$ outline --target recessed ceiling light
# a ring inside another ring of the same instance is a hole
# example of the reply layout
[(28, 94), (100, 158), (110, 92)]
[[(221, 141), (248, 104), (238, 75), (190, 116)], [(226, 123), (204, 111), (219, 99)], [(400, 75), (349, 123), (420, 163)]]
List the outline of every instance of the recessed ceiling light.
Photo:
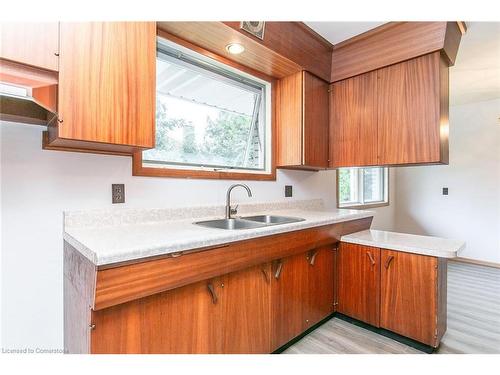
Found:
[(238, 54), (242, 53), (245, 49), (242, 44), (236, 43), (231, 43), (227, 45), (226, 46), (226, 50), (231, 54)]

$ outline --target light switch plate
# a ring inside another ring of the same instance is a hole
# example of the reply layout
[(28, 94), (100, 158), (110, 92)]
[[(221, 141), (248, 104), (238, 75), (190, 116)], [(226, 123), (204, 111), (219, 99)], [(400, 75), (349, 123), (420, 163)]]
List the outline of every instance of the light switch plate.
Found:
[(112, 184), (112, 202), (113, 204), (118, 203), (125, 203), (125, 193), (124, 184)]
[(442, 190), (442, 195), (448, 195), (448, 187), (443, 187)]
[(292, 186), (290, 185), (285, 185), (285, 197), (292, 197), (293, 193)]

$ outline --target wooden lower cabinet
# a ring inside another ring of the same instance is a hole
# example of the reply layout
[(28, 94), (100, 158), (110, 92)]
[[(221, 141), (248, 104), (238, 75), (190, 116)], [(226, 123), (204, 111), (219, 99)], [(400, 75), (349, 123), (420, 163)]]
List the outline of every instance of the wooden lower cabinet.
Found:
[(305, 329), (309, 328), (334, 312), (334, 278), (335, 274), (334, 255), (335, 257), (334, 249), (330, 246), (326, 246), (312, 251), (305, 257), (308, 262), (307, 283), (307, 299), (304, 305)]
[(104, 309), (92, 312), (92, 323), (94, 327), (91, 333), (91, 353), (218, 353), (220, 346), (219, 324), (220, 312), (217, 303), (214, 303), (208, 287), (213, 285), (214, 293), (220, 293), (222, 280), (218, 278), (197, 283)]
[(271, 349), (271, 290), (270, 286), (271, 280), (271, 264), (268, 263), (230, 274), (222, 277), (223, 286), (221, 290), (220, 301), (221, 307), (220, 332), (222, 340), (220, 353), (243, 353), (248, 354), (269, 353)]
[(329, 315), (333, 312), (334, 292), (334, 253), (332, 247), (328, 246), (286, 258), (273, 263), (272, 296), (272, 320), (273, 324), (272, 331), (272, 345), (275, 350), (280, 347)]
[(338, 312), (367, 323), (373, 326), (383, 328), (436, 348), (446, 330), (447, 287), (446, 283), (447, 267), (446, 259), (341, 242), (338, 258)]
[(381, 249), (381, 293), (380, 326), (389, 330), (431, 346), (437, 347), (446, 327), (446, 261), (430, 256), (417, 255), (395, 251)]
[(341, 243), (338, 254), (338, 263), (337, 268), (338, 276), (338, 302), (337, 311), (341, 313), (377, 327), (379, 326), (380, 279), (380, 249), (377, 248), (347, 243)]
[(271, 352), (270, 287), (270, 264), (265, 264), (144, 298), (93, 312), (92, 322), (95, 326), (91, 335), (91, 353), (267, 353)]

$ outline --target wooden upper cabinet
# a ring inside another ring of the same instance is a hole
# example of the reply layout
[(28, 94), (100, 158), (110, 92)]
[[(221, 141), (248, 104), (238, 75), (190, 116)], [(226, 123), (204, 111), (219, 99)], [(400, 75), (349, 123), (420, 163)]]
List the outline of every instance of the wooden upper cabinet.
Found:
[(29, 23), (11, 22), (5, 22), (0, 25), (1, 30), (0, 35), (0, 57), (12, 61), (52, 71), (58, 71), (59, 39), (59, 24), (55, 22), (42, 23), (38, 22)]
[(429, 163), (448, 163), (448, 67), (441, 57), (439, 51), (378, 70), (378, 147), (379, 165), (389, 165)]
[(126, 153), (154, 147), (155, 141), (155, 124), (156, 22), (88, 22), (84, 23), (60, 23), (60, 53), (58, 106), (59, 122), (58, 126), (49, 128), (48, 147), (77, 148), (107, 152)]
[(305, 71), (278, 80), (277, 141), (277, 166), (284, 168), (307, 169), (324, 169), (328, 167), (328, 109), (329, 105), (328, 94), (328, 83)]
[(380, 326), (384, 328), (432, 346), (437, 346), (440, 338), (440, 331), (439, 326), (443, 317), (439, 310), (445, 309), (446, 298), (444, 298), (444, 304), (440, 303), (439, 293), (446, 293), (445, 288), (439, 284), (442, 280), (438, 275), (438, 271), (446, 273), (446, 269), (439, 269), (439, 263), (438, 258), (382, 249), (381, 254), (381, 301)]
[(330, 167), (342, 167), (386, 165), (429, 164), (448, 163), (448, 65), (438, 51), (374, 71), (333, 83), (331, 93), (330, 134)]
[(337, 311), (348, 316), (362, 321), (377, 327), (379, 326), (380, 279), (380, 249), (378, 248), (346, 243), (341, 243), (339, 248), (337, 268), (338, 274), (338, 302)]
[(334, 168), (343, 167), (378, 165), (377, 152), (377, 72), (370, 72), (352, 78), (333, 83), (330, 90), (330, 167)]

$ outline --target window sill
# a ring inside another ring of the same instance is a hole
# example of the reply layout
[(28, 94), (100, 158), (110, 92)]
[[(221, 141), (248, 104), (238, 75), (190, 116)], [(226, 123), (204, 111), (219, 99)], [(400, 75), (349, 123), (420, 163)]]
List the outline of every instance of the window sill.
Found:
[(376, 208), (380, 207), (389, 206), (389, 202), (378, 202), (380, 203), (367, 204), (361, 205), (341, 206), (337, 205), (338, 208), (341, 209), (365, 209)]
[(276, 170), (273, 166), (270, 173), (254, 173), (236, 172), (218, 171), (185, 169), (163, 168), (147, 167), (143, 165), (142, 155), (142, 151), (133, 153), (133, 175), (136, 176), (155, 177), (178, 178), (201, 179), (239, 180), (248, 180), (271, 181), (276, 180)]

